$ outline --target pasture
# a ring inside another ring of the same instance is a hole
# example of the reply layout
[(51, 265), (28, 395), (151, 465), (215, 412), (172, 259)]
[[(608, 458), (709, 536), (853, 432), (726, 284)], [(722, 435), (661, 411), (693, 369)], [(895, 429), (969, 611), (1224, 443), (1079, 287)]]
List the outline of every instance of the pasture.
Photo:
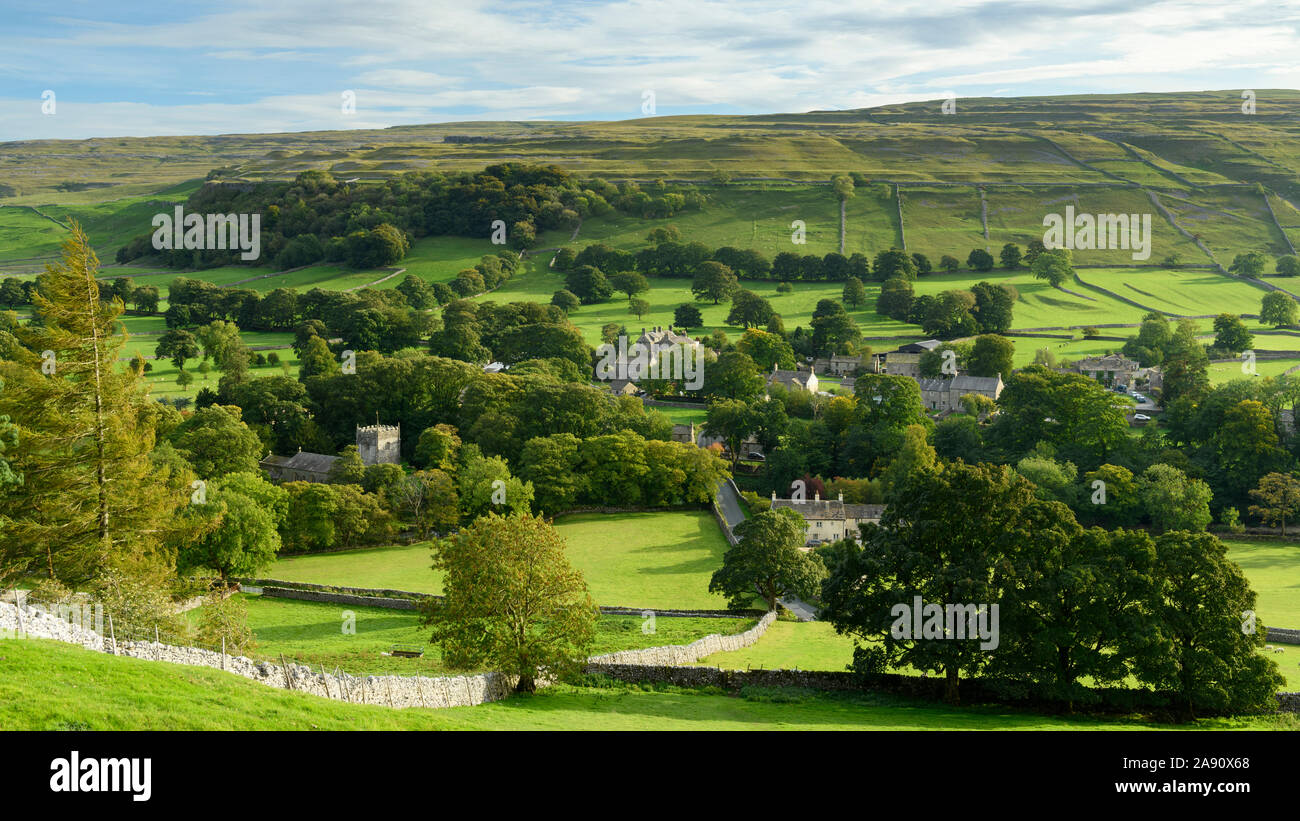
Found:
[[(567, 543), (566, 555), (571, 564), (582, 571), (594, 600), (602, 605), (658, 609), (724, 609), (725, 597), (707, 592), (710, 576), (720, 566), (727, 544), (711, 514), (702, 510), (647, 513), (580, 514), (556, 518), (555, 525)], [(261, 575), (287, 581), (402, 590), (437, 594), (442, 592), (440, 574), (432, 569), (429, 543), (388, 547), (281, 558)]]
[[(444, 675), (467, 672), (445, 665), (438, 647), (429, 643), (429, 628), (421, 627), (419, 612), (313, 602), (240, 594), (248, 609), (248, 622), (258, 641), (250, 657), (277, 662), (282, 655), (290, 660), (331, 671), (337, 668), (354, 675)], [(669, 644), (686, 644), (710, 634), (742, 632), (755, 624), (754, 619), (656, 617), (652, 633), (644, 632), (641, 617), (604, 615), (598, 621), (592, 655)], [(417, 645), (425, 647), (425, 656), (417, 659), (382, 655), (394, 644)], [(197, 621), (202, 609), (189, 612), (190, 621)]]
[[(783, 730), (1031, 729), (1114, 730), (1165, 729), (1163, 725), (1122, 717), (1058, 717), (984, 706), (955, 707), (870, 694), (822, 694), (799, 691), (750, 690), (737, 696), (667, 688), (644, 688), (607, 684), (600, 686), (561, 686), (474, 707), (393, 710), (382, 706), (350, 704), (272, 688), (221, 671), (107, 655), (56, 642), (17, 639), (4, 645), (5, 664), (0, 665), (0, 727), (13, 730), (346, 729)], [(1183, 729), (1297, 729), (1294, 715), (1201, 720)]]

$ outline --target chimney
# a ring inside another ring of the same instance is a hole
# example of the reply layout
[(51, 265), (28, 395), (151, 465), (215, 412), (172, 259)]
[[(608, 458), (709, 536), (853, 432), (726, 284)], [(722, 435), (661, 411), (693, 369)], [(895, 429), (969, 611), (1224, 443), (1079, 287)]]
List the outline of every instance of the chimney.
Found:
[(778, 369), (778, 364), (780, 363), (774, 362), (773, 367), (773, 373), (776, 373)]
[(777, 501), (777, 495), (775, 490), (773, 490), (771, 496), (773, 502)]
[(821, 501), (820, 496), (820, 492), (819, 490), (815, 490), (815, 501), (819, 502)]
[(843, 504), (843, 494), (841, 490), (838, 494), (838, 501)]

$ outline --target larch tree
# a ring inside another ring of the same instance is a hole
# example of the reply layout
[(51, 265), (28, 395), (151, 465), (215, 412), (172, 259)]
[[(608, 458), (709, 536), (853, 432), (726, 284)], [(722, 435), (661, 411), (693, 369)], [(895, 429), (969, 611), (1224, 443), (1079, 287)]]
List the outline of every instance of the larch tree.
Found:
[(7, 387), (0, 399), (0, 416), (9, 416), (19, 436), (10, 461), (26, 481), (5, 494), (6, 526), (0, 534), (0, 564), (8, 573), (39, 574), (73, 587), (101, 576), (112, 567), (128, 574), (145, 563), (155, 569), (172, 564), (164, 545), (173, 515), (189, 498), (173, 491), (149, 459), (155, 440), (156, 403), (148, 401), (139, 372), (118, 364), (125, 337), (117, 322), (122, 303), (101, 300), (95, 276), (100, 264), (81, 228), (74, 223), (60, 262), (48, 266), (32, 296), (35, 321), (0, 336), (0, 375)]

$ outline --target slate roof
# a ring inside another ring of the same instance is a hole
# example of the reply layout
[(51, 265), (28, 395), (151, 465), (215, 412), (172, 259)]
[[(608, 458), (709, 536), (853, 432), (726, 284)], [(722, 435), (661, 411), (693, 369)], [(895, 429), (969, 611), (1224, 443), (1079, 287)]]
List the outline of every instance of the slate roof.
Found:
[(284, 470), (290, 470), (323, 474), (327, 474), (339, 457), (300, 451), (291, 457), (275, 456), (269, 456), (261, 461), (263, 465), (274, 466)]
[(880, 518), (885, 506), (874, 504), (851, 504), (833, 500), (809, 500), (798, 502), (791, 499), (776, 499), (771, 502), (771, 509), (789, 508), (801, 514), (805, 519), (812, 520), (876, 519)]

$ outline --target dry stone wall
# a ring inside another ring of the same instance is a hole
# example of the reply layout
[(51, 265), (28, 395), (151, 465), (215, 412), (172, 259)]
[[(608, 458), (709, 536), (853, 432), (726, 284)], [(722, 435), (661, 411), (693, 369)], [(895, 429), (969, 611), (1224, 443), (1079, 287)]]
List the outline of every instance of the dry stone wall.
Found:
[(758, 640), (776, 618), (776, 613), (771, 611), (763, 616), (755, 626), (739, 634), (729, 635), (712, 634), (686, 645), (674, 645), (616, 652), (590, 658), (588, 662), (590, 666), (611, 665), (662, 666), (673, 666), (690, 665), (714, 653), (734, 651), (750, 646)]
[[(441, 677), (409, 676), (353, 676), (291, 663), (279, 664), (190, 647), (178, 647), (154, 642), (132, 641), (114, 642), (89, 629), (30, 606), (0, 603), (0, 636), (41, 638), (76, 644), (95, 651), (147, 660), (220, 669), (269, 686), (355, 703), (375, 704), (398, 708), (471, 706), (504, 698), (513, 690), (516, 678), (497, 673)], [(776, 613), (768, 613), (752, 629), (733, 636), (710, 635), (688, 645), (619, 652), (589, 659), (592, 665), (613, 664), (630, 665), (689, 664), (709, 654), (753, 645), (775, 618)]]

